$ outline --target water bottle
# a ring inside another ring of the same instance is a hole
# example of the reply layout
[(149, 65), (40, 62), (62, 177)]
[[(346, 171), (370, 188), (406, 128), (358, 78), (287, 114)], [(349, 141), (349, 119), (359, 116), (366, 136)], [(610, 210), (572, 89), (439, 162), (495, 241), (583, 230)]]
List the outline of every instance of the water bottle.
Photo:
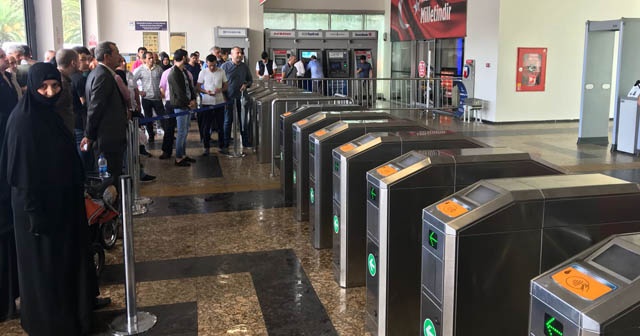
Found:
[(103, 178), (109, 177), (109, 174), (107, 170), (107, 161), (103, 155), (101, 154), (99, 157), (98, 162), (99, 176)]

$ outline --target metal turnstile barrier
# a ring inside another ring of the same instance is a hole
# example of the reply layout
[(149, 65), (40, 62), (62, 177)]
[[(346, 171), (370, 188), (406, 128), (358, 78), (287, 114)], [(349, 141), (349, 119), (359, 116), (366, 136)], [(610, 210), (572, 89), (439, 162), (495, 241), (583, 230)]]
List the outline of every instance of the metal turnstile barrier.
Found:
[(600, 335), (623, 336), (640, 334), (640, 233), (613, 236), (575, 256), (531, 281), (531, 303), (528, 336), (595, 336)]
[(312, 246), (317, 249), (331, 248), (333, 240), (332, 204), (332, 150), (340, 145), (349, 146), (347, 143), (358, 137), (368, 133), (375, 132), (395, 131), (422, 132), (433, 131), (428, 127), (409, 120), (354, 120), (337, 122), (315, 132), (309, 136), (309, 222), (310, 222)]
[[(478, 335), (528, 335), (529, 285), (531, 279), (613, 234), (635, 232), (640, 231), (640, 212), (634, 210), (640, 202), (640, 190), (637, 184), (599, 174), (582, 174), (484, 180), (470, 186), (423, 209), (422, 287), (421, 318), (419, 325), (423, 326), (422, 335), (436, 334), (453, 336)], [(497, 323), (496, 316), (505, 317)]]
[(280, 177), (282, 193), (286, 204), (292, 204), (293, 200), (293, 183), (292, 179), (293, 173), (293, 164), (292, 160), (293, 146), (293, 123), (308, 117), (318, 112), (327, 111), (352, 111), (354, 112), (361, 111), (360, 105), (348, 104), (335, 105), (327, 104), (306, 104), (281, 114), (279, 118), (279, 140), (280, 146), (279, 150), (280, 156), (280, 169), (279, 173)]
[(396, 158), (368, 171), (366, 189), (376, 197), (367, 196), (366, 207), (367, 218), (366, 249), (364, 260), (369, 255), (377, 267), (376, 274), (367, 273), (367, 329), (378, 335), (390, 335), (397, 331), (406, 334), (419, 334), (420, 315), (421, 251), (423, 235), (421, 221), (422, 209), (442, 198), (485, 178), (490, 178), (560, 174), (559, 169), (534, 159), (529, 154), (505, 148), (470, 148), (466, 149), (453, 149), (414, 151)]
[(309, 140), (309, 135), (337, 121), (344, 120), (382, 120), (395, 119), (388, 113), (384, 113), (382, 110), (377, 112), (319, 112), (307, 118), (302, 119), (294, 123), (292, 127), (293, 148), (292, 155), (292, 186), (294, 206), (294, 218), (299, 221), (304, 221), (308, 220), (309, 204)]

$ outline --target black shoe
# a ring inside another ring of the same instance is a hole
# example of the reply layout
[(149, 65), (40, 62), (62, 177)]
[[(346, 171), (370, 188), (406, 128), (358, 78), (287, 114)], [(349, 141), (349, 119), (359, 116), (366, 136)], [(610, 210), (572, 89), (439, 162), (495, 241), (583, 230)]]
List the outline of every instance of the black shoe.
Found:
[(145, 150), (141, 151), (140, 150), (140, 155), (143, 155), (149, 157), (153, 157), (153, 155), (147, 151)]
[(144, 176), (140, 178), (140, 181), (143, 182), (151, 182), (155, 180), (156, 178), (157, 177), (152, 175), (146, 174)]
[(188, 167), (192, 165), (185, 159), (183, 159), (179, 161), (175, 161), (174, 164), (177, 166), (184, 167)]
[(158, 157), (160, 158), (158, 159), (163, 160), (168, 159), (172, 156), (171, 155), (167, 153), (164, 153)]
[(95, 297), (93, 301), (93, 308), (94, 310), (98, 310), (106, 307), (110, 305), (112, 301), (111, 300), (109, 297), (99, 298), (101, 297)]
[(185, 156), (184, 161), (186, 161), (192, 163), (196, 163), (196, 160), (187, 156)]

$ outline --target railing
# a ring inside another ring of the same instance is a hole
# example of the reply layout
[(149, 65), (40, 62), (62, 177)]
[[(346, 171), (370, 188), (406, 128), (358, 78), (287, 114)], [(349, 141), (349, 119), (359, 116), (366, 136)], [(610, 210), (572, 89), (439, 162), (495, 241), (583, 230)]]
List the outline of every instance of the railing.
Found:
[(430, 79), (422, 78), (328, 78), (319, 79), (299, 78), (282, 79), (282, 83), (312, 92), (316, 92), (326, 96), (332, 96), (337, 95), (352, 98), (355, 103), (368, 107), (375, 107), (377, 101), (384, 101), (402, 107), (420, 107), (438, 109), (444, 112), (453, 112), (459, 108), (460, 102), (460, 89), (461, 77), (445, 77), (431, 78)]

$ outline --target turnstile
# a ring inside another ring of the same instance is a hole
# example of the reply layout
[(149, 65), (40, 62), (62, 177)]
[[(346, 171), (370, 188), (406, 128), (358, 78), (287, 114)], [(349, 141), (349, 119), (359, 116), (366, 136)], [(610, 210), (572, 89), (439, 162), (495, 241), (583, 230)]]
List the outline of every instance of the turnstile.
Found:
[(640, 233), (634, 233), (614, 236), (601, 242), (533, 280), (531, 284), (531, 305), (528, 336), (594, 336), (598, 335), (627, 336), (640, 334)]
[(423, 269), (421, 315), (421, 334), (452, 335), (528, 335), (529, 282), (534, 277), (613, 234), (640, 231), (640, 213), (636, 210), (640, 201), (640, 190), (637, 184), (599, 174), (585, 174), (487, 180), (481, 181), (425, 208), (423, 212)]
[(309, 117), (294, 123), (292, 127), (293, 148), (292, 157), (293, 174), (292, 175), (294, 210), (294, 218), (299, 221), (305, 221), (309, 219), (309, 161), (308, 157), (309, 153), (309, 135), (339, 120), (382, 120), (395, 119), (390, 114), (381, 112), (319, 112)]
[(318, 112), (327, 111), (361, 111), (363, 106), (351, 104), (307, 104), (281, 114), (279, 118), (280, 158), (280, 176), (281, 186), (284, 198), (286, 204), (290, 204), (293, 202), (292, 179), (293, 172), (292, 163), (293, 139), (293, 131), (292, 127), (293, 123), (310, 116)]
[(484, 144), (459, 134), (454, 134), (450, 131), (438, 130), (434, 131), (408, 132), (391, 132), (369, 133), (333, 150), (333, 164), (332, 168), (333, 178), (333, 210), (332, 214), (333, 232), (333, 259), (334, 273), (336, 280), (341, 287), (349, 287), (364, 286), (366, 277), (366, 257), (367, 194), (363, 191), (367, 189), (366, 173), (377, 166), (396, 157), (415, 149), (437, 149), (489, 147)]
[(331, 248), (333, 240), (332, 199), (332, 150), (340, 145), (353, 146), (347, 142), (368, 133), (386, 131), (403, 131), (424, 132), (433, 131), (429, 127), (407, 120), (370, 120), (368, 121), (341, 121), (315, 132), (309, 136), (309, 218), (312, 244), (315, 249)]
[(304, 92), (301, 89), (285, 86), (278, 85), (271, 88), (267, 88), (263, 87), (248, 94), (245, 104), (245, 109), (249, 109), (248, 113), (252, 122), (251, 123), (251, 137), (255, 150), (258, 151), (260, 147), (260, 127), (257, 121), (258, 117), (257, 108), (258, 100), (277, 92), (285, 94)]
[(273, 147), (272, 138), (272, 130), (278, 117), (278, 113), (284, 113), (284, 107), (279, 111), (272, 111), (272, 101), (278, 98), (296, 98), (298, 97), (305, 100), (314, 97), (319, 97), (316, 93), (306, 92), (275, 92), (256, 99), (256, 122), (258, 126), (258, 138), (257, 155), (258, 163), (270, 163), (275, 153), (272, 152)]
[(367, 175), (367, 190), (377, 196), (367, 198), (367, 254), (362, 256), (363, 261), (371, 254), (376, 266), (376, 272), (367, 275), (367, 329), (378, 335), (408, 334), (419, 335), (422, 231), (421, 218), (423, 208), (457, 191), (485, 178), (551, 175), (562, 173), (558, 169), (536, 160), (526, 153), (506, 148), (474, 148), (410, 152), (369, 171)]

